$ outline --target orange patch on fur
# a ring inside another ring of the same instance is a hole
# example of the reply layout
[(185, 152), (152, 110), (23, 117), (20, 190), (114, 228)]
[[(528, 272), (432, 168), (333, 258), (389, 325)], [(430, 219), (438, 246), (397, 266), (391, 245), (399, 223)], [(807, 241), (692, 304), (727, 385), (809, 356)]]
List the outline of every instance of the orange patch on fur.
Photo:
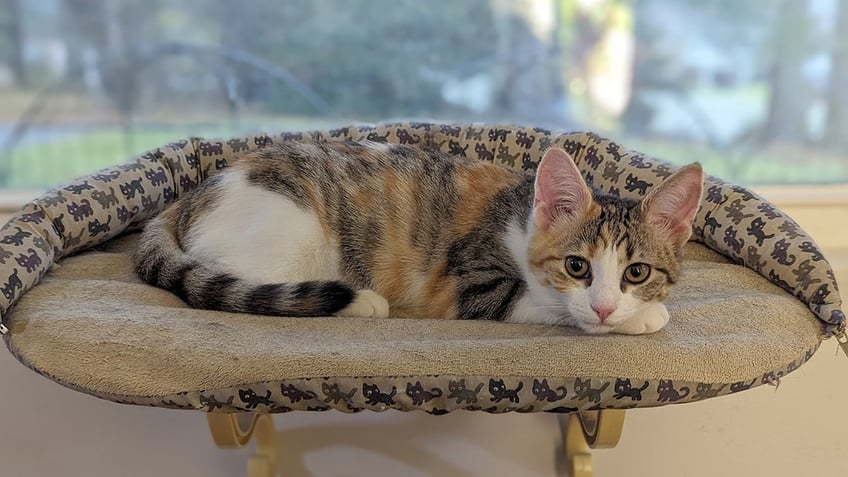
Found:
[(456, 307), (456, 283), (455, 279), (446, 276), (447, 266), (447, 260), (442, 260), (439, 264), (433, 267), (422, 289), (422, 302), (427, 308), (426, 313), (434, 318), (451, 319), (456, 319), (458, 315)]
[(457, 188), (459, 206), (456, 211), (455, 222), (457, 234), (461, 236), (466, 234), (477, 226), (483, 214), (494, 196), (502, 190), (515, 185), (522, 180), (521, 176), (502, 167), (487, 163), (481, 162), (472, 166), (458, 170), (455, 176)]
[(382, 181), (382, 188), (380, 200), (392, 205), (388, 219), (391, 223), (383, 227), (385, 236), (380, 240), (374, 255), (375, 259), (372, 269), (372, 275), (376, 291), (381, 294), (394, 306), (404, 309), (412, 305), (411, 298), (415, 293), (415, 276), (418, 272), (416, 265), (424, 262), (424, 258), (418, 248), (410, 242), (413, 228), (410, 197), (415, 197), (415, 184), (407, 178), (393, 171), (386, 171)]

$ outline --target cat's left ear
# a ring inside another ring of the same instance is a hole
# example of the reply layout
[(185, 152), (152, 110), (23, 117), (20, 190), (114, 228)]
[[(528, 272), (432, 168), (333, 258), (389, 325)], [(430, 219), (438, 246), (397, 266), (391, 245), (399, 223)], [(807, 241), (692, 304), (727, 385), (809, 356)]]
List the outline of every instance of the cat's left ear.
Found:
[(693, 221), (699, 207), (702, 195), (704, 177), (702, 168), (697, 162), (681, 168), (649, 193), (642, 203), (642, 209), (650, 223), (656, 226), (663, 232), (669, 234), (676, 246), (681, 247), (687, 242), (691, 235)]
[(536, 173), (534, 203), (534, 222), (544, 230), (557, 219), (561, 217), (574, 217), (582, 214), (592, 206), (592, 196), (591, 192), (572, 159), (564, 150), (557, 148), (550, 148), (544, 155), (540, 162)]

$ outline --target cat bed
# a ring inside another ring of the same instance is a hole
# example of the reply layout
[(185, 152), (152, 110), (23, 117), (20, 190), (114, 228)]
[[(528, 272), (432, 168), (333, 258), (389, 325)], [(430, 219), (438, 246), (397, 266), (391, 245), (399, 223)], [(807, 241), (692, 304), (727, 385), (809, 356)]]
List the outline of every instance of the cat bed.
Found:
[(503, 412), (573, 411), (656, 406), (697, 401), (774, 383), (809, 360), (823, 339), (843, 330), (845, 319), (833, 272), (814, 241), (780, 210), (744, 188), (709, 177), (686, 255), (683, 277), (666, 303), (672, 319), (664, 330), (647, 336), (587, 336), (572, 328), (470, 321), (272, 317), (193, 310), (168, 292), (144, 284), (133, 274), (130, 257), (140, 226), (181, 195), (238, 158), (240, 153), (280, 141), (367, 139), (435, 148), (532, 171), (546, 148), (556, 144), (570, 152), (590, 183), (612, 193), (639, 198), (671, 173), (675, 166), (624, 148), (598, 135), (501, 126), (406, 123), (347, 127), (334, 130), (213, 140), (195, 138), (163, 146), (123, 164), (74, 181), (31, 202), (0, 230), (0, 308), (7, 347), (24, 365), (69, 388), (121, 403), (221, 412), (283, 412), (293, 410), (420, 410), (437, 414), (463, 409)]

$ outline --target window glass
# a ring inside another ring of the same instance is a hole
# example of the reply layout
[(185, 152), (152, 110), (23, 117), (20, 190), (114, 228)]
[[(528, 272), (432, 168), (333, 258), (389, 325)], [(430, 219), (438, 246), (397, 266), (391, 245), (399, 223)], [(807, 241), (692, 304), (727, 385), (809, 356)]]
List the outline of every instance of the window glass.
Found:
[(325, 128), (354, 122), (405, 119), (511, 123), (567, 130), (592, 130), (648, 154), (679, 163), (701, 161), (710, 173), (742, 183), (827, 183), (848, 181), (848, 2), (831, 0), (362, 0), (6, 0), (0, 3), (0, 188), (44, 188), (123, 160), (145, 149), (191, 135), (228, 136), (250, 132)]

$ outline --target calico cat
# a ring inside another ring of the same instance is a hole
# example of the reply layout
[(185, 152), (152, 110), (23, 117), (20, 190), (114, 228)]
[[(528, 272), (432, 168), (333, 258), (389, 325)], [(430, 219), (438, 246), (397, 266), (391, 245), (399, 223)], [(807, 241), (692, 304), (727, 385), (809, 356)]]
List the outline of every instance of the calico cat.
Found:
[(196, 308), (281, 316), (311, 316), (386, 317), (391, 316), (489, 320), (576, 326), (589, 333), (652, 333), (664, 327), (669, 316), (662, 302), (680, 275), (681, 249), (690, 236), (692, 221), (700, 201), (704, 173), (698, 164), (687, 165), (654, 189), (640, 202), (591, 191), (567, 152), (554, 147), (545, 153), (535, 176), (474, 159), (406, 146), (366, 142), (279, 143), (238, 155), (227, 168), (200, 184), (147, 224), (134, 257), (135, 270), (145, 281), (171, 291)]

